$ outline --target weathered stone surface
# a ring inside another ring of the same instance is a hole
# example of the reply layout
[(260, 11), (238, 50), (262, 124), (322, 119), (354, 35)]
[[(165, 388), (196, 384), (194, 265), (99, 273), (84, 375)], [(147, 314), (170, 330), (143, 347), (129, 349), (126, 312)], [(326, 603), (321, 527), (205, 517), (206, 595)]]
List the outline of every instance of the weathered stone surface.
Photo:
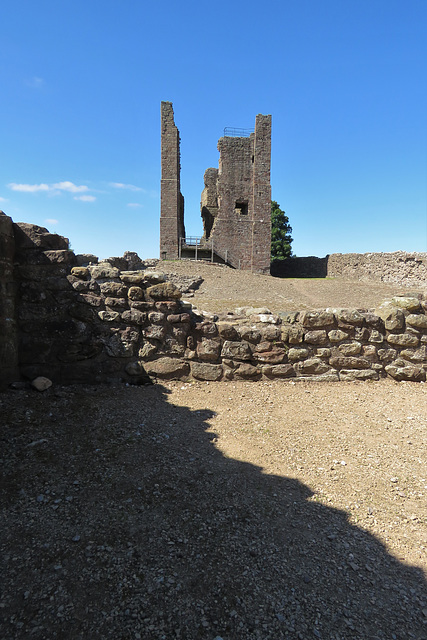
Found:
[(144, 282), (144, 271), (121, 271), (120, 276), (119, 275), (121, 281), (129, 285), (139, 285)]
[(167, 357), (164, 357), (157, 360), (145, 363), (145, 371), (150, 375), (165, 379), (184, 378), (188, 377), (190, 370), (190, 364), (180, 359), (171, 358)]
[(166, 329), (164, 326), (158, 325), (151, 325), (144, 329), (144, 337), (149, 338), (157, 340), (162, 340), (165, 338), (166, 334)]
[(306, 343), (318, 345), (326, 344), (328, 340), (327, 339), (327, 335), (325, 330), (312, 330), (306, 332), (304, 338)]
[(326, 311), (318, 311), (304, 312), (301, 319), (304, 327), (311, 328), (324, 327), (329, 326), (334, 324), (335, 320), (333, 312)]
[(368, 341), (371, 343), (379, 344), (383, 343), (384, 339), (384, 335), (377, 330), (376, 329), (372, 329), (369, 336)]
[[(181, 307), (184, 308), (184, 303), (173, 301), (160, 301), (153, 303), (156, 310), (166, 314), (172, 314), (179, 313)], [(184, 314), (188, 316), (188, 313)]]
[(366, 369), (370, 368), (370, 362), (366, 358), (349, 356), (350, 357), (340, 356), (332, 356), (330, 359), (330, 365), (335, 368), (340, 369)]
[(294, 364), (294, 368), (298, 375), (317, 374), (324, 374), (332, 368), (320, 359), (316, 358), (310, 358), (306, 360), (298, 362)]
[(427, 315), (421, 314), (411, 314), (406, 317), (406, 323), (411, 326), (422, 330), (427, 330)]
[(373, 345), (364, 345), (362, 348), (362, 353), (363, 357), (369, 358), (372, 362), (372, 359), (377, 359), (377, 348)]
[(208, 339), (202, 339), (202, 341), (197, 344), (196, 352), (199, 359), (205, 362), (212, 362), (217, 360), (220, 354), (221, 349), (221, 345), (219, 341)]
[(253, 350), (254, 353), (260, 353), (270, 351), (273, 347), (273, 342), (264, 341), (259, 343), (258, 343)]
[(366, 324), (370, 327), (372, 327), (380, 331), (384, 329), (384, 323), (383, 319), (379, 316), (371, 312), (364, 312), (363, 315)]
[(330, 342), (335, 343), (341, 342), (349, 337), (349, 334), (339, 329), (335, 330), (332, 330), (328, 332), (328, 337), (330, 341)]
[(401, 334), (389, 334), (386, 338), (387, 342), (391, 344), (406, 347), (417, 346), (419, 343), (419, 339), (417, 336), (407, 333)]
[(274, 326), (269, 326), (263, 326), (259, 328), (261, 335), (261, 340), (273, 341), (282, 339), (281, 338), (281, 331), (280, 327)]
[(261, 333), (258, 329), (248, 326), (237, 326), (237, 330), (241, 338), (246, 341), (254, 344), (258, 343), (261, 339)]
[(222, 348), (221, 357), (226, 358), (240, 360), (250, 360), (252, 357), (252, 352), (249, 344), (245, 342), (225, 341)]
[(147, 269), (144, 273), (144, 277), (146, 281), (152, 284), (157, 284), (166, 282), (165, 281), (165, 275), (163, 272), (159, 271), (155, 271)]
[(158, 347), (153, 345), (152, 344), (147, 342), (143, 346), (139, 351), (138, 355), (141, 359), (146, 360), (147, 360), (153, 357), (157, 353), (158, 349)]
[(213, 322), (208, 322), (210, 321), (206, 322), (202, 322), (200, 325), (200, 331), (202, 336), (211, 337), (217, 336), (218, 332), (216, 324)]
[(269, 377), (286, 378), (295, 377), (296, 373), (292, 365), (290, 364), (279, 364), (274, 366), (266, 365), (262, 368), (262, 372), (265, 376)]
[(181, 322), (181, 315), (179, 314), (171, 314), (167, 316), (167, 321), (172, 324)]
[(145, 325), (147, 318), (147, 313), (139, 311), (135, 309), (124, 311), (121, 315), (122, 321), (127, 323), (139, 325)]
[(100, 284), (100, 290), (103, 295), (107, 297), (125, 297), (127, 293), (127, 287), (121, 283), (112, 281), (108, 281)]
[(128, 340), (127, 336), (117, 333), (104, 340), (105, 348), (108, 355), (112, 357), (128, 357), (134, 355), (135, 349), (135, 344), (136, 340), (132, 340), (130, 336)]
[(119, 312), (115, 311), (104, 310), (98, 312), (98, 315), (101, 320), (105, 322), (115, 322), (120, 321), (121, 316)]
[(274, 324), (280, 324), (281, 320), (280, 320), (279, 316), (278, 316), (274, 314), (256, 314), (250, 316), (250, 320), (255, 323)]
[[(113, 309), (122, 310), (127, 308), (128, 307), (128, 303), (127, 299), (123, 298), (119, 298), (107, 297), (104, 302), (106, 306)], [(101, 304), (102, 302), (102, 298), (100, 303)]]
[(341, 353), (345, 356), (352, 356), (357, 355), (361, 352), (362, 348), (362, 346), (360, 342), (355, 341), (353, 342), (340, 344), (338, 348)]
[(221, 379), (222, 375), (222, 365), (218, 364), (210, 364), (206, 363), (192, 362), (191, 365), (191, 373), (193, 377), (200, 380), (211, 381), (217, 381)]
[(426, 373), (423, 367), (414, 365), (410, 365), (401, 367), (394, 364), (390, 364), (385, 367), (385, 371), (393, 378), (399, 381), (403, 381), (403, 380), (420, 382), (421, 381), (425, 381), (426, 377)]
[(164, 313), (158, 312), (150, 312), (148, 315), (148, 320), (153, 324), (160, 324), (164, 321), (165, 317)]
[(98, 257), (93, 254), (76, 254), (76, 262), (78, 266), (85, 266), (85, 267), (91, 264), (97, 264), (98, 262)]
[(178, 288), (171, 283), (167, 282), (158, 284), (152, 286), (147, 289), (147, 295), (154, 300), (179, 300), (182, 294)]
[(144, 292), (142, 288), (137, 286), (131, 286), (128, 291), (127, 294), (129, 299), (132, 300), (136, 301), (140, 301), (144, 300)]
[(52, 382), (49, 378), (42, 376), (38, 376), (38, 377), (34, 379), (31, 383), (31, 384), (36, 390), (41, 392), (46, 390), (52, 386)]
[(69, 244), (68, 239), (56, 234), (52, 234), (45, 228), (29, 223), (19, 223), (21, 222), (13, 224), (14, 233), (17, 250), (38, 248), (44, 250), (56, 249), (61, 250), (68, 250)]
[(113, 267), (108, 263), (99, 263), (98, 265), (88, 266), (88, 269), (92, 278), (97, 280), (102, 279), (111, 279), (119, 277), (119, 269)]
[(327, 348), (318, 348), (316, 351), (316, 356), (322, 358), (329, 358), (331, 355), (331, 349)]
[(422, 345), (418, 350), (410, 349), (405, 349), (400, 352), (400, 356), (413, 362), (417, 363), (427, 362), (427, 345)]
[(239, 336), (235, 327), (231, 323), (225, 322), (218, 322), (217, 327), (219, 334), (223, 339), (233, 341), (238, 340)]
[(289, 344), (299, 344), (303, 342), (304, 336), (304, 330), (300, 327), (294, 326), (289, 328), (287, 337)]
[(234, 375), (235, 377), (243, 379), (253, 379), (257, 378), (261, 376), (261, 372), (260, 368), (254, 366), (246, 363), (240, 364), (235, 370)]
[(258, 362), (268, 364), (278, 364), (282, 363), (286, 360), (287, 354), (287, 350), (281, 348), (274, 347), (267, 351), (254, 353), (254, 357)]
[(293, 324), (298, 320), (300, 314), (297, 312), (291, 311), (293, 312), (281, 311), (278, 314), (284, 323)]
[(410, 312), (418, 311), (421, 310), (421, 305), (419, 299), (414, 297), (406, 296), (394, 296), (391, 302), (397, 307), (404, 309)]
[(309, 352), (307, 349), (303, 348), (291, 348), (288, 352), (288, 357), (289, 361), (294, 362), (300, 361), (305, 359), (309, 357)]
[(262, 314), (267, 315), (271, 315), (272, 313), (270, 309), (266, 307), (250, 307), (246, 309), (245, 315), (248, 317), (255, 315), (258, 315)]
[(378, 371), (373, 370), (369, 369), (362, 370), (350, 369), (348, 370), (342, 369), (339, 374), (341, 381), (369, 380), (378, 380), (379, 376)]
[(391, 362), (395, 359), (397, 355), (397, 351), (396, 350), (392, 348), (387, 348), (389, 349), (379, 349), (378, 351), (378, 355), (381, 361), (386, 362)]
[(315, 383), (316, 382), (339, 382), (339, 377), (338, 372), (332, 371), (334, 370), (330, 370), (323, 374), (317, 375), (313, 374), (305, 375), (300, 375), (295, 379), (298, 380), (298, 379)]
[(403, 312), (399, 309), (392, 309), (387, 316), (386, 314), (384, 320), (386, 330), (393, 331), (404, 329), (405, 324), (405, 316)]
[(338, 320), (345, 323), (350, 325), (361, 326), (364, 321), (364, 316), (360, 312), (356, 310), (351, 310), (346, 309), (340, 310), (337, 314)]
[(71, 269), (71, 275), (72, 275), (77, 278), (85, 280), (89, 277), (89, 272), (87, 268), (83, 266), (76, 266)]

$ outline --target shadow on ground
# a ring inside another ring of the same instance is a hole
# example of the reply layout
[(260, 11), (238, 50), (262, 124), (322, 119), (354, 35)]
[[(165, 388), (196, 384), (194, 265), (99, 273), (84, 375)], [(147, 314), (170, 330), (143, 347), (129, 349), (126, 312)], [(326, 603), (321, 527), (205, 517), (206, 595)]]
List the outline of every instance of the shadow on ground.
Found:
[(258, 467), (226, 458), (215, 448), (215, 435), (206, 431), (212, 411), (194, 411), (168, 403), (167, 390), (159, 385), (151, 388), (110, 387), (49, 391), (50, 395), (7, 395), (4, 405), (2, 506), (4, 523), (1, 533), (3, 591), (0, 611), (3, 615), (1, 637), (10, 639), (87, 638), (142, 639), (301, 639), (322, 638), (326, 640), (425, 638), (426, 583), (421, 570), (403, 565), (387, 553), (380, 541), (349, 523), (345, 513), (310, 501), (311, 490), (294, 479), (264, 475)]

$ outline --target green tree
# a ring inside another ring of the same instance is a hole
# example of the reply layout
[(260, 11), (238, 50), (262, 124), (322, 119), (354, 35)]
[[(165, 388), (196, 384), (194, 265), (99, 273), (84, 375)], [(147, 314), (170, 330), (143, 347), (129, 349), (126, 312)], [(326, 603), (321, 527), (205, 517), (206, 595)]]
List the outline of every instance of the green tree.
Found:
[(291, 236), (292, 228), (289, 223), (289, 220), (284, 211), (280, 209), (280, 205), (275, 201), (271, 201), (271, 261), (283, 260), (292, 256), (291, 244), (293, 240)]

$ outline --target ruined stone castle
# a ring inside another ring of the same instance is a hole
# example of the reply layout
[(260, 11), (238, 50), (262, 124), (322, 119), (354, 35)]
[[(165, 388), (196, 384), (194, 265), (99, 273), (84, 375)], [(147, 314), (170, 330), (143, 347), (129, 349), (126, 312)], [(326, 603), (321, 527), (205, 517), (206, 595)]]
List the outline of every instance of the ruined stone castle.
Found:
[(190, 239), (186, 237), (184, 223), (184, 200), (180, 190), (180, 136), (175, 124), (172, 102), (161, 102), (161, 208), (160, 231), (160, 259), (176, 259), (190, 254), (195, 244), (201, 256), (207, 256), (236, 268), (269, 274), (271, 246), (271, 222), (270, 218), (271, 198), (270, 173), (271, 143), (271, 116), (258, 114), (256, 118), (254, 131), (246, 133), (241, 130), (225, 131), (225, 135), (217, 142), (220, 155), (218, 168), (207, 168), (204, 177), (204, 188), (201, 198), (201, 214), (203, 221), (204, 233), (201, 239)]

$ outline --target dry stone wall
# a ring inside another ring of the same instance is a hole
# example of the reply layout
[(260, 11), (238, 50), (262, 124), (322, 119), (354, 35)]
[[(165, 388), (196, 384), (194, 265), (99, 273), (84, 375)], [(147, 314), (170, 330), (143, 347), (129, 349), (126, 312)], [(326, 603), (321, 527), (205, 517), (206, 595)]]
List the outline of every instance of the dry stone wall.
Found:
[[(321, 381), (377, 380), (386, 376), (399, 380), (425, 381), (427, 366), (427, 301), (418, 297), (397, 297), (381, 305), (376, 311), (331, 309), (321, 311), (272, 313), (267, 309), (241, 308), (222, 315), (204, 314), (181, 300), (181, 290), (175, 283), (165, 282), (163, 274), (154, 268), (147, 268), (135, 253), (98, 262), (95, 256), (76, 256), (68, 248), (68, 240), (34, 225), (14, 224), (3, 225), (9, 239), (3, 243), (0, 322), (12, 330), (2, 336), (1, 385), (44, 376), (57, 383), (96, 383), (117, 380), (137, 384), (164, 379), (217, 381), (221, 380), (306, 379)], [(181, 288), (201, 284), (197, 280), (191, 285), (187, 282)]]
[(327, 277), (343, 277), (363, 281), (378, 281), (401, 284), (408, 286), (425, 286), (427, 279), (427, 253), (411, 253), (400, 251), (388, 253), (370, 253), (358, 254), (354, 253), (340, 254), (332, 254), (327, 257)]

